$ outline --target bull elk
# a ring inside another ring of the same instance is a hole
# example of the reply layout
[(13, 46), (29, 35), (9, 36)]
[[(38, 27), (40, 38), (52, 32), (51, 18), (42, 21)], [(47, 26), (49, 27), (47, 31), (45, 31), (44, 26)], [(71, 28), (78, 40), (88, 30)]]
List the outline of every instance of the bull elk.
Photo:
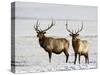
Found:
[(34, 25), (34, 28), (37, 34), (37, 36), (39, 39), (39, 43), (42, 48), (48, 53), (49, 58), (49, 62), (50, 64), (51, 60), (52, 53), (59, 54), (63, 52), (64, 52), (64, 53), (66, 56), (66, 62), (67, 64), (69, 54), (68, 51), (69, 45), (69, 41), (64, 38), (57, 38), (49, 37), (45, 36), (47, 30), (49, 30), (53, 25), (54, 27), (53, 19), (51, 25), (46, 29), (42, 30), (39, 26), (40, 22), (39, 24), (37, 19), (36, 25)]
[(66, 27), (67, 31), (71, 34), (69, 34), (72, 38), (72, 45), (75, 55), (74, 64), (76, 64), (77, 56), (78, 54), (79, 56), (79, 65), (80, 63), (80, 57), (83, 55), (85, 58), (85, 63), (89, 63), (88, 49), (88, 41), (86, 40), (80, 40), (82, 39), (78, 38), (79, 34), (79, 32), (81, 32), (83, 28), (83, 21), (82, 24), (81, 29), (77, 29), (79, 30), (74, 32), (74, 34), (72, 29), (72, 32), (69, 28), (68, 30), (68, 24), (66, 22)]

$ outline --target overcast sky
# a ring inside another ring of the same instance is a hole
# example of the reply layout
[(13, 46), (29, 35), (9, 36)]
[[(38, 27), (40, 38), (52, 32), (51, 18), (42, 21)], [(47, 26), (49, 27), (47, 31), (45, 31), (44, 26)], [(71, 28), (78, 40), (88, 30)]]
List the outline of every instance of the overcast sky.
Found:
[[(76, 22), (72, 20), (84, 20), (84, 29), (82, 33), (83, 34), (87, 33), (88, 34), (96, 34), (97, 32), (97, 7), (91, 6), (93, 7), (89, 6), (83, 6), (67, 5), (51, 4), (46, 4), (25, 2), (16, 2), (15, 4), (16, 8), (15, 6), (16, 12), (16, 34), (19, 35), (24, 35), (28, 34), (29, 35), (33, 35), (31, 34), (36, 32), (32, 30), (32, 26), (35, 24), (34, 19), (35, 18), (41, 19), (40, 20), (42, 27), (44, 24), (48, 26), (48, 24), (50, 24), (52, 17), (56, 22), (56, 26), (51, 29), (51, 30), (54, 29), (52, 30), (56, 29), (55, 32), (56, 33), (58, 32), (57, 28), (58, 29), (61, 31), (58, 33), (64, 34), (66, 32), (65, 29), (66, 31), (65, 26), (65, 21), (66, 19), (70, 19), (69, 24), (71, 26), (70, 29), (72, 26), (72, 25), (76, 25), (76, 26), (73, 27), (77, 27), (77, 25), (82, 25), (81, 24), (81, 21), (78, 21)], [(49, 23), (46, 19), (50, 20)], [(56, 20), (58, 19), (62, 20), (60, 21)], [(47, 32), (49, 33), (53, 32), (51, 31), (52, 32)], [(13, 6), (12, 9), (14, 8)], [(46, 20), (43, 20), (44, 19)]]
[(64, 19), (79, 19), (92, 20), (96, 20), (97, 18), (97, 7), (91, 6), (93, 7), (89, 6), (83, 6), (69, 5), (52, 4), (46, 4), (36, 3), (32, 3), (28, 2), (30, 3), (26, 2), (16, 2), (16, 10), (17, 14), (16, 12), (16, 17), (34, 18), (34, 17), (39, 18), (49, 18)]

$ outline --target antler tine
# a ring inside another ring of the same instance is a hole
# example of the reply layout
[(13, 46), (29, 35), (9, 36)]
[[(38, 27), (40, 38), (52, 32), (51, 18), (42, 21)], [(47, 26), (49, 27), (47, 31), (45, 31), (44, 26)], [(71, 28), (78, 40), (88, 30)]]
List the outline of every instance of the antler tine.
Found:
[(39, 21), (38, 26), (39, 29), (37, 30), (41, 31), (42, 31), (42, 30), (40, 26), (39, 27), (40, 23)]
[(68, 28), (68, 22), (66, 20), (66, 27), (67, 31), (73, 34), (73, 29), (71, 32)]
[(79, 30), (76, 32), (76, 34), (82, 31), (83, 27), (83, 20), (82, 23), (81, 29), (77, 29)]
[(52, 21), (51, 25), (46, 29), (42, 31), (46, 31), (49, 30), (52, 26), (56, 25), (53, 23), (53, 19), (52, 20)]
[(76, 29), (75, 32), (76, 34)]
[(34, 24), (34, 29), (37, 31), (39, 31), (38, 26), (39, 28), (38, 24), (39, 26), (38, 21), (38, 19), (35, 26)]

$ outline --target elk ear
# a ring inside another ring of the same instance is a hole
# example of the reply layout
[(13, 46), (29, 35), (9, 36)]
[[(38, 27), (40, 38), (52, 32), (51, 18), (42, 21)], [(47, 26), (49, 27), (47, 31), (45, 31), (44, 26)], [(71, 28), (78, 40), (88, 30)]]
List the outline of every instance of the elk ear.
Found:
[(39, 33), (38, 31), (37, 34)]
[(71, 36), (72, 36), (72, 34), (68, 34)]
[(43, 32), (44, 35), (46, 32)]
[(79, 34), (76, 35), (79, 36)]

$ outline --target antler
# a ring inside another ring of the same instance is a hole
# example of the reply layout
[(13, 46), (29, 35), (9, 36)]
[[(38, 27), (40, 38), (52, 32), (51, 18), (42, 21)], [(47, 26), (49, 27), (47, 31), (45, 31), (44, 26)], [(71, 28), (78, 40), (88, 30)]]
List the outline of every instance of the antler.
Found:
[(36, 32), (37, 32), (41, 31), (37, 28), (39, 27), (38, 19), (35, 26), (34, 24), (34, 28)]
[(71, 32), (68, 28), (68, 22), (66, 20), (66, 27), (67, 31), (73, 34), (73, 29)]
[(53, 21), (53, 19), (51, 24), (47, 29), (43, 30), (39, 27), (38, 19), (35, 26), (34, 24), (34, 28), (36, 32), (43, 31), (44, 32), (48, 30), (54, 25)]
[(56, 24), (53, 23), (53, 19), (52, 20), (52, 21), (51, 25), (46, 29), (41, 31), (46, 31), (50, 29), (50, 28)]
[(82, 20), (82, 25), (80, 31), (78, 28), (78, 31), (74, 34), (76, 34), (82, 31), (83, 27), (83, 22)]

